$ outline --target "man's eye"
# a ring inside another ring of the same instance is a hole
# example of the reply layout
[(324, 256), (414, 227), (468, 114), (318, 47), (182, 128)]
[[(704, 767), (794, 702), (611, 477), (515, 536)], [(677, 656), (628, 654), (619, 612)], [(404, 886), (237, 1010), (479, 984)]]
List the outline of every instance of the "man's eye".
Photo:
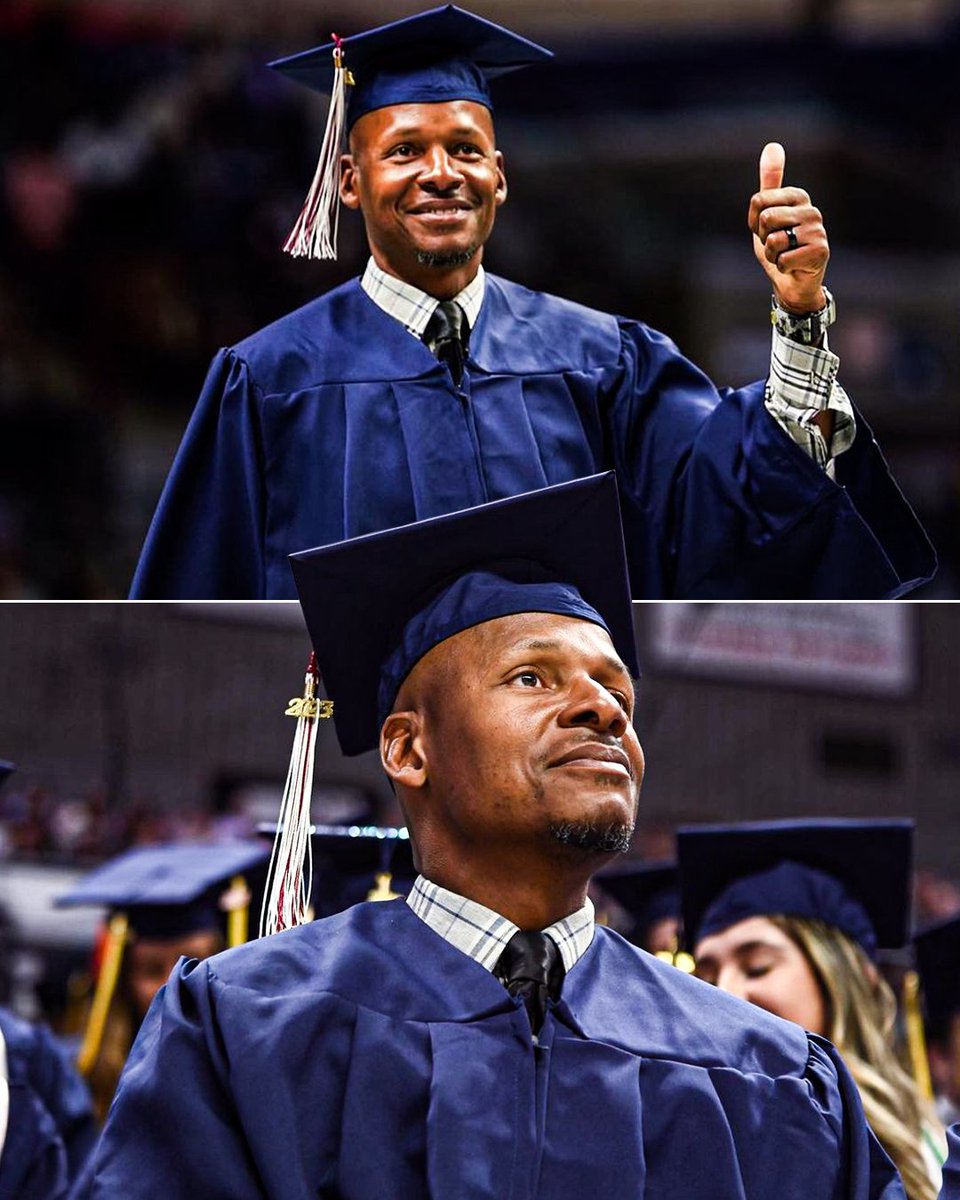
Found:
[(461, 143), (454, 147), (454, 152), (459, 155), (477, 155), (482, 154), (478, 146), (468, 143)]
[(540, 686), (542, 681), (535, 671), (522, 671), (513, 676), (513, 681), (518, 683), (524, 687), (536, 687)]
[(391, 150), (391, 156), (398, 157), (411, 157), (414, 153), (414, 147), (409, 144), (400, 144)]

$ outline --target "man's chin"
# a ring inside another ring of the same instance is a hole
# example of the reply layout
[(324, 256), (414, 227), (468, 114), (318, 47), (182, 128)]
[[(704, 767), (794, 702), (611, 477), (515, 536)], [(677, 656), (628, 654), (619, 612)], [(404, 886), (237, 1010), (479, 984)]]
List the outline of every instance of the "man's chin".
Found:
[(585, 856), (607, 856), (626, 852), (630, 846), (635, 827), (634, 823), (617, 820), (608, 821), (601, 819), (589, 820), (572, 820), (551, 822), (549, 832), (555, 844)]
[(453, 269), (465, 266), (472, 260), (479, 250), (480, 246), (475, 244), (459, 249), (452, 247), (439, 247), (435, 248), (421, 247), (416, 248), (416, 258), (419, 265), (440, 270)]

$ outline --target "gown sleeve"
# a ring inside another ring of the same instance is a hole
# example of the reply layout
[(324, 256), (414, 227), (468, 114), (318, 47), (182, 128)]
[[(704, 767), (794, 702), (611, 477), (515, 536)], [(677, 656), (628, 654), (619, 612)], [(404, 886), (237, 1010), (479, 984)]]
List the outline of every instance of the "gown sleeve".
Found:
[(265, 595), (263, 450), (259, 412), (259, 396), (245, 362), (229, 350), (223, 350), (215, 358), (169, 474), (143, 548), (130, 591), (130, 599), (259, 599)]
[(621, 364), (608, 417), (610, 444), (620, 480), (634, 597), (705, 599), (790, 599), (895, 598), (933, 577), (936, 554), (892, 477), (867, 424), (858, 412), (855, 443), (837, 460), (835, 482), (775, 423), (763, 403), (764, 383), (720, 391), (667, 338), (638, 323), (621, 324)]
[(29, 1085), (11, 1081), (9, 1085), (9, 1107), (7, 1128), (0, 1158), (0, 1200), (65, 1200), (69, 1179), (66, 1150), (53, 1118), (39, 1097)]
[(831, 1043), (814, 1035), (808, 1035), (811, 1051), (806, 1073), (806, 1079), (813, 1098), (821, 1107), (826, 1118), (836, 1125), (841, 1153), (841, 1167), (835, 1192), (835, 1200), (905, 1200), (905, 1192), (898, 1172), (867, 1124), (857, 1087), (839, 1053)]
[(69, 1058), (66, 1049), (60, 1045), (50, 1031), (42, 1026), (31, 1027), (31, 1036), (25, 1079), (52, 1117), (65, 1148), (69, 1173), (72, 1177), (77, 1174), (88, 1156), (96, 1139), (97, 1127), (88, 1090)]

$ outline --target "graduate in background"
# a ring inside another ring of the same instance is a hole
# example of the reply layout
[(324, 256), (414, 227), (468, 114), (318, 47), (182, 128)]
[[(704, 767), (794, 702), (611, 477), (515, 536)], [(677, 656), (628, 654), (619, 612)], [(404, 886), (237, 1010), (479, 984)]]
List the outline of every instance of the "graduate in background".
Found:
[(927, 927), (914, 935), (914, 944), (923, 997), (927, 1048), (933, 1087), (939, 1115), (945, 1126), (960, 1120), (960, 915)]
[[(903, 1195), (896, 1173), (867, 1129), (855, 1086), (831, 1046), (702, 984), (596, 925), (586, 889), (595, 869), (629, 847), (645, 761), (632, 723), (636, 651), (614, 477), (609, 474), (330, 547), (294, 562), (307, 623), (345, 754), (376, 748), (407, 820), (419, 875), (408, 898), (357, 904), (342, 914), (290, 928), (282, 917), (290, 891), (306, 894), (302, 860), (276, 858), (266, 924), (283, 931), (174, 972), (149, 1013), (128, 1062), (95, 1159), (95, 1200), (209, 1196), (243, 1200), (423, 1198), (566, 1200), (737, 1196), (745, 1200), (892, 1200)], [(283, 828), (292, 845), (308, 832), (309, 813), (294, 793)], [(319, 704), (308, 683), (299, 720), (319, 720)], [(311, 739), (303, 737), (296, 762), (311, 766)]]
[(58, 899), (58, 906), (101, 905), (110, 910), (106, 929), (99, 949), (95, 988), (78, 1059), (78, 1067), (91, 1084), (98, 1120), (104, 1121), (129, 1051), (153, 999), (180, 958), (201, 959), (248, 939), (249, 884), (265, 873), (268, 849), (258, 841), (209, 845), (189, 843), (133, 848), (88, 873), (71, 891)]
[(629, 860), (604, 870), (595, 877), (594, 883), (615, 900), (628, 916), (627, 928), (616, 926), (630, 941), (653, 954), (673, 957), (678, 950), (681, 910), (677, 863), (670, 861), (648, 862)]
[(677, 839), (686, 944), (693, 950), (697, 976), (834, 1042), (856, 1082), (870, 1126), (898, 1168), (910, 1200), (936, 1200), (944, 1152), (941, 1128), (913, 1078), (899, 1063), (893, 1039), (897, 1008), (895, 996), (874, 962), (879, 949), (899, 949), (908, 941), (913, 827), (910, 821), (798, 820), (680, 828)]
[[(838, 360), (826, 343), (836, 306), (823, 284), (830, 251), (821, 215), (804, 189), (786, 185), (784, 149), (774, 142), (763, 148), (747, 223), (774, 305), (770, 378), (736, 390), (718, 390), (667, 338), (637, 321), (600, 313), (483, 272), (480, 260), (507, 188), (503, 157), (496, 147), (489, 84), (497, 75), (552, 58), (549, 50), (449, 4), (270, 64), (293, 79), (332, 95), (329, 122), (312, 191), (286, 247), (295, 255), (334, 256), (339, 201), (363, 215), (371, 256), (364, 273), (216, 356), (163, 490), (131, 588), (132, 598), (287, 598), (295, 596), (288, 554), (615, 468), (620, 486), (632, 591), (634, 598), (869, 598), (901, 595), (933, 575), (934, 551), (890, 475), (869, 429), (837, 381)], [(572, 178), (556, 182), (558, 203), (566, 188), (590, 184)]]
[(413, 864), (411, 844), (406, 829), (371, 826), (316, 825), (310, 831), (313, 861), (312, 910), (314, 919), (333, 915), (361, 901), (394, 899), (409, 892), (416, 874)]
[[(66, 1050), (45, 1026), (26, 1022), (4, 1007), (0, 1009), (0, 1200), (61, 1200), (89, 1156), (97, 1131), (88, 1090), (70, 1061)], [(0, 785), (16, 769), (14, 764), (0, 759)]]

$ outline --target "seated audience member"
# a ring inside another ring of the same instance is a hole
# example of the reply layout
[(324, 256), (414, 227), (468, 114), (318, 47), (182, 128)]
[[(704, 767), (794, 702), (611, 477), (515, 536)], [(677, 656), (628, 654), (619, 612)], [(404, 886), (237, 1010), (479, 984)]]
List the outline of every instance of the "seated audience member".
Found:
[(680, 920), (680, 895), (676, 862), (648, 862), (627, 860), (605, 869), (595, 877), (594, 882), (613, 898), (626, 913), (631, 923), (625, 934), (630, 941), (651, 953), (674, 959), (678, 951)]
[(858, 1086), (867, 1119), (880, 1142), (899, 1169), (909, 1200), (936, 1200), (943, 1156), (942, 1132), (932, 1110), (898, 1059), (894, 1043), (896, 998), (876, 967), (877, 950), (901, 948), (908, 940), (913, 829), (910, 821), (808, 820), (680, 828), (678, 844), (685, 936), (693, 950), (698, 977), (833, 1041)]
[(932, 1082), (937, 1104), (938, 1114), (945, 1125), (960, 1121), (960, 916), (927, 927), (915, 935), (914, 944), (924, 1003), (926, 1037)]
[(268, 849), (258, 841), (208, 845), (189, 843), (133, 848), (92, 871), (56, 902), (62, 906), (103, 905), (109, 913), (106, 935), (100, 948), (97, 981), (77, 1065), (90, 1082), (99, 1121), (105, 1119), (129, 1050), (154, 996), (182, 956), (199, 960), (247, 939), (246, 913), (249, 895), (236, 877), (265, 868)]

